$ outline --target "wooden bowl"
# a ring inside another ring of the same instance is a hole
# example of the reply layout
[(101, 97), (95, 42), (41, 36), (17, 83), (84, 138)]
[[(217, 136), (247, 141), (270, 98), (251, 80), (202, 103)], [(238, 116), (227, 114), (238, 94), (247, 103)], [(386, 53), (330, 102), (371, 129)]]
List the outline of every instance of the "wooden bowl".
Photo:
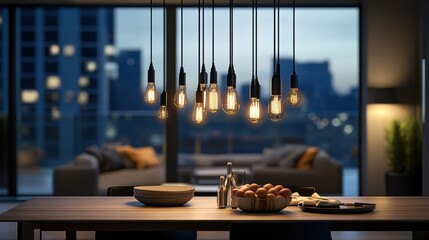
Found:
[(292, 198), (277, 197), (275, 198), (270, 199), (264, 198), (249, 198), (232, 196), (234, 202), (235, 201), (236, 206), (243, 211), (248, 212), (261, 212), (265, 213), (270, 212), (278, 212), (282, 210), (288, 206), (292, 199)]

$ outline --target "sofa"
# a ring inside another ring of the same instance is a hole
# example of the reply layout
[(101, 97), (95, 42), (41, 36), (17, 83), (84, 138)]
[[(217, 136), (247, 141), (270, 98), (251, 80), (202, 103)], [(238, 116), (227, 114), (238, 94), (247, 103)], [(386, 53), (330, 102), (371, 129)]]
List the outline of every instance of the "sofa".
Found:
[[(201, 169), (207, 176), (194, 176), (191, 171), (185, 181), (198, 184), (200, 179), (213, 184), (218, 182), (218, 177), (219, 173), (226, 174), (226, 167), (227, 162), (232, 162), (233, 170), (236, 169), (240, 170), (245, 169), (247, 174), (246, 178), (248, 183), (253, 182), (260, 184), (268, 183), (279, 184), (290, 186), (315, 186), (318, 193), (326, 195), (342, 195), (343, 173), (343, 167), (342, 163), (332, 157), (324, 150), (316, 147), (303, 144), (286, 144), (282, 146), (274, 148), (265, 148), (262, 153), (254, 154), (179, 154), (179, 162), (183, 165), (191, 165), (190, 169)], [(219, 171), (219, 168), (224, 168), (225, 171)], [(209, 173), (211, 168), (213, 174)], [(212, 178), (210, 182), (209, 178)]]
[(325, 151), (313, 146), (290, 144), (276, 149), (265, 149), (263, 155), (264, 163), (257, 164), (252, 166), (252, 170), (253, 180), (258, 183), (264, 183), (281, 184), (287, 186), (313, 186), (320, 195), (342, 195), (343, 181), (343, 167), (342, 163), (332, 157)]
[[(306, 145), (288, 144), (277, 148), (265, 149), (260, 154), (179, 154), (178, 159), (179, 168), (178, 173), (180, 182), (199, 184), (195, 179), (195, 169), (213, 169), (218, 175), (213, 176), (213, 183), (218, 183), (219, 168), (226, 174), (226, 162), (233, 162), (233, 169), (246, 169), (247, 181), (260, 184), (269, 183), (291, 186), (315, 186), (317, 192), (324, 195), (342, 195), (342, 164), (321, 149)], [(134, 151), (137, 156), (145, 158), (149, 155), (156, 159), (153, 155), (157, 155), (159, 160), (154, 164), (150, 164), (139, 168), (135, 162), (130, 162), (128, 157), (108, 147), (103, 147), (103, 154), (98, 154), (93, 145), (87, 148), (70, 163), (55, 168), (53, 177), (54, 195), (61, 196), (67, 195), (72, 196), (105, 195), (109, 186), (130, 185), (158, 185), (166, 182), (166, 171), (164, 158), (153, 151)], [(106, 164), (105, 158), (115, 159)]]
[[(105, 145), (101, 147), (93, 146), (85, 148), (83, 152), (77, 155), (75, 159), (68, 163), (54, 168), (53, 177), (53, 191), (55, 196), (85, 196), (106, 195), (107, 188), (111, 186), (121, 186), (158, 185), (166, 182), (166, 171), (163, 157), (156, 154), (152, 147), (134, 148), (128, 145), (122, 146), (115, 145), (113, 146)], [(132, 153), (141, 158), (140, 160), (145, 159), (150, 155), (152, 159), (151, 164), (142, 165), (142, 162), (132, 162), (129, 157), (131, 155), (122, 155), (118, 148), (128, 148), (130, 154)]]

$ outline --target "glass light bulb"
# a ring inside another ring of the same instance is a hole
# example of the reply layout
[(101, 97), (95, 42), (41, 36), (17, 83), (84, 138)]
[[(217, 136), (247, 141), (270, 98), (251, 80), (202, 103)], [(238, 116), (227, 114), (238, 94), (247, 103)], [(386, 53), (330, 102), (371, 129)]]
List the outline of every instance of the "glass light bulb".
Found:
[(203, 107), (203, 103), (197, 102), (196, 101), (192, 115), (192, 119), (195, 123), (200, 124), (204, 123), (206, 120), (206, 112)]
[(217, 112), (217, 111), (219, 108), (219, 94), (217, 84), (211, 84), (209, 85), (208, 94), (208, 102), (207, 106), (208, 110), (209, 111), (213, 113)]
[(200, 83), (202, 94), (203, 92), (203, 99), (202, 104), (203, 102), (203, 108), (206, 109), (207, 105), (207, 84), (202, 83), (201, 85)]
[(302, 96), (298, 88), (291, 88), (288, 94), (286, 99), (289, 105), (290, 105), (294, 107), (298, 106), (301, 102), (302, 98)]
[(180, 108), (184, 108), (187, 104), (188, 101), (186, 91), (186, 86), (182, 85), (178, 85), (180, 86), (178, 87), (175, 95), (174, 102), (176, 106), (176, 107)]
[(272, 95), (269, 102), (268, 109), (268, 116), (272, 121), (276, 121), (280, 120), (284, 117), (285, 113), (285, 109), (283, 106), (281, 95)]
[(238, 95), (235, 88), (231, 86), (228, 86), (227, 91), (224, 96), (223, 100), (222, 107), (225, 113), (229, 114), (233, 114), (237, 113), (240, 108), (239, 100), (238, 99)]
[(144, 95), (144, 99), (147, 103), (152, 104), (154, 104), (156, 102), (158, 95), (158, 93), (154, 82), (149, 82), (147, 85)]
[(167, 107), (164, 105), (162, 105), (159, 110), (158, 113), (158, 118), (164, 120), (162, 119), (166, 119), (168, 116)]
[(251, 98), (249, 103), (248, 108), (246, 112), (246, 116), (248, 120), (252, 123), (256, 124), (261, 122), (262, 120), (263, 115), (262, 104), (260, 103), (260, 99), (256, 98)]

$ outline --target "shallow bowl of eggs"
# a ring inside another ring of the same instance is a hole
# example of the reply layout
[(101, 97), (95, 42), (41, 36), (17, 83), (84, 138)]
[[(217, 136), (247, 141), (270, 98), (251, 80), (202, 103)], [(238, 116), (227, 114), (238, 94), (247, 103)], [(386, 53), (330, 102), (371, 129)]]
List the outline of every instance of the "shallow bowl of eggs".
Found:
[(259, 212), (263, 213), (272, 212), (278, 212), (282, 210), (288, 206), (292, 199), (290, 194), (292, 194), (290, 189), (280, 185), (273, 186), (272, 184), (268, 183), (264, 185), (259, 185), (255, 183), (243, 185), (232, 190), (232, 206), (240, 209), (245, 212)]

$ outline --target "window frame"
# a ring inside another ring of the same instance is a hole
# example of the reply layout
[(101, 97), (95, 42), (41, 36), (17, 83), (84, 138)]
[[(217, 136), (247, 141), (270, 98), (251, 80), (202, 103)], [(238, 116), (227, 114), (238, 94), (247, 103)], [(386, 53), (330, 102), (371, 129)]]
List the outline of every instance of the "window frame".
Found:
[[(363, 170), (366, 164), (366, 110), (365, 92), (366, 86), (366, 79), (364, 66), (366, 65), (366, 53), (364, 52), (365, 46), (363, 42), (365, 38), (364, 34), (365, 26), (364, 15), (362, 11), (362, 0), (332, 0), (328, 2), (321, 0), (308, 0), (298, 5), (298, 7), (356, 7), (359, 12), (359, 42), (358, 46), (359, 58), (358, 74), (359, 84), (359, 98), (358, 115), (359, 113), (358, 155), (359, 195), (362, 195), (365, 184), (364, 179)], [(7, 165), (8, 185), (8, 196), (17, 196), (17, 174), (18, 170), (17, 165), (17, 100), (18, 94), (15, 80), (17, 67), (16, 64), (11, 64), (8, 74), (8, 130), (7, 137), (9, 145), (7, 154), (9, 161)], [(39, 0), (36, 5), (32, 0), (0, 0), (2, 4), (2, 8), (7, 8), (9, 13), (9, 26), (16, 26), (16, 12), (18, 7), (135, 7), (149, 7), (148, 1), (140, 0), (75, 0), (71, 2), (67, 0)], [(169, 117), (165, 124), (164, 152), (166, 159), (166, 182), (177, 182), (178, 178), (178, 165), (177, 161), (178, 149), (178, 115), (177, 110), (174, 106), (173, 98), (168, 98), (168, 104)], [(174, 97), (177, 76), (176, 69), (176, 47), (177, 43), (176, 34), (176, 9), (180, 7), (180, 0), (175, 3), (168, 3), (166, 11), (167, 53), (166, 77), (168, 82), (167, 87), (167, 94)], [(8, 27), (8, 39), (9, 43), (8, 62), (16, 62), (15, 55), (17, 51), (15, 41), (17, 32), (15, 27)], [(238, 7), (251, 7), (251, 1), (247, 0), (234, 4)], [(193, 0), (185, 1), (185, 7), (195, 6), (199, 1)], [(225, 0), (220, 0), (215, 4), (220, 7), (226, 7), (229, 1)], [(154, 6), (162, 6), (162, 0), (153, 1)], [(283, 4), (281, 2), (280, 7), (290, 7), (291, 3)], [(261, 7), (271, 7), (271, 5), (266, 5), (260, 4)], [(167, 37), (171, 34), (173, 37)]]

